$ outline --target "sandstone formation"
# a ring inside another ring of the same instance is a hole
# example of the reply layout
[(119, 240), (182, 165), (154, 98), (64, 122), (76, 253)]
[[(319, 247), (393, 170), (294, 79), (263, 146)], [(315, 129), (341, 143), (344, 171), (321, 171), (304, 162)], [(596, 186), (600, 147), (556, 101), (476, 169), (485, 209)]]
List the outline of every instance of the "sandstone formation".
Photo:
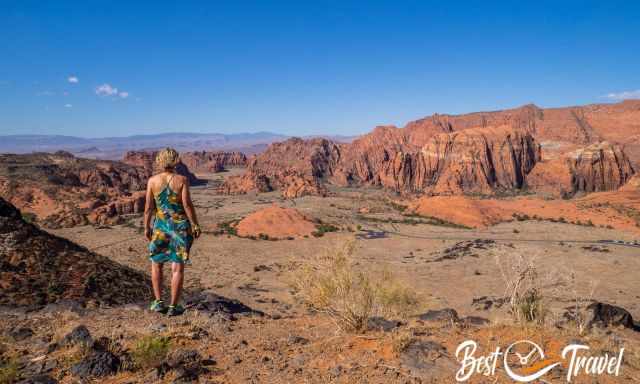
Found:
[(381, 174), (381, 184), (399, 191), (421, 192), (427, 190), (439, 194), (478, 193), (489, 194), (496, 190), (521, 189), (525, 184), (525, 178), (539, 159), (539, 150), (533, 138), (530, 134), (519, 131), (505, 130), (491, 130), (486, 129), (469, 129), (459, 132), (437, 134), (424, 145), (419, 152), (411, 153), (397, 152), (391, 162), (386, 163)]
[(286, 197), (324, 193), (326, 184), (362, 186), (366, 185), (386, 187), (401, 193), (454, 194), (468, 193), (493, 194), (503, 191), (511, 193), (526, 190), (568, 197), (580, 192), (590, 193), (617, 189), (631, 177), (640, 158), (640, 101), (626, 101), (621, 103), (545, 109), (530, 105), (503, 111), (474, 113), (454, 116), (437, 114), (408, 123), (404, 128), (382, 126), (348, 144), (317, 139), (311, 140), (292, 139), (271, 145), (266, 151), (251, 159), (244, 176), (230, 180), (222, 187), (225, 193), (263, 192), (280, 189)]
[(633, 177), (630, 178), (624, 186), (620, 188), (621, 193), (622, 192), (640, 192), (640, 174), (636, 173)]
[(266, 151), (250, 160), (244, 175), (231, 178), (222, 186), (225, 193), (246, 193), (250, 191), (266, 192), (278, 189), (284, 191), (286, 197), (297, 197), (307, 194), (322, 194), (326, 193), (323, 183), (332, 176), (340, 157), (340, 149), (338, 145), (325, 139), (319, 139), (303, 140), (296, 137), (283, 142), (272, 144)]
[(594, 192), (615, 190), (624, 185), (632, 176), (635, 172), (630, 161), (620, 146), (605, 142), (599, 142), (584, 147), (580, 147), (561, 153), (554, 154), (550, 151), (546, 151), (550, 159), (538, 163), (527, 178), (527, 184), (530, 191), (540, 192), (553, 197), (569, 197), (581, 192)]
[(100, 204), (99, 206), (92, 210), (88, 217), (90, 223), (107, 224), (114, 221), (119, 216), (143, 213), (145, 205), (146, 193), (143, 191), (139, 191), (131, 194), (131, 196), (120, 197), (109, 203), (104, 205)]
[(284, 239), (292, 237), (296, 237), (309, 236), (316, 230), (316, 226), (311, 220), (295, 209), (289, 208), (285, 208), (274, 205), (255, 212), (244, 218), (237, 224), (236, 229), (239, 236), (246, 237), (254, 237), (267, 236), (273, 239)]
[(29, 215), (34, 214), (43, 225), (51, 227), (70, 226), (95, 222), (107, 222), (106, 218), (116, 219), (119, 214), (142, 213), (144, 204), (140, 202), (148, 178), (147, 173), (143, 168), (112, 161), (100, 161), (77, 158), (68, 153), (61, 152), (54, 154), (0, 155), (0, 194)]
[(570, 154), (569, 163), (572, 174), (572, 183), (574, 191), (594, 192), (614, 190), (625, 184), (631, 177), (634, 173), (634, 169), (626, 155), (619, 146), (616, 146), (606, 142), (594, 144)]
[(182, 162), (193, 172), (221, 172), (231, 167), (245, 167), (247, 164), (247, 159), (246, 155), (240, 152), (231, 152), (215, 151), (213, 152), (201, 151), (200, 151), (182, 153), (180, 157)]
[(43, 305), (64, 300), (71, 300), (85, 304), (120, 304), (145, 300), (149, 295), (149, 280), (144, 274), (119, 264), (107, 258), (93, 253), (65, 239), (54, 236), (24, 221), (19, 210), (0, 197), (0, 305), (23, 306)]

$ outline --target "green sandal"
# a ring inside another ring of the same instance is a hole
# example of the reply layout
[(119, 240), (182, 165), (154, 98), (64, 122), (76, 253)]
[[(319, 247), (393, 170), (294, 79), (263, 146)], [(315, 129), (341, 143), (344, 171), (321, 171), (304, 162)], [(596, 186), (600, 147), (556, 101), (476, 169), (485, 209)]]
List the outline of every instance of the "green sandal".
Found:
[(168, 309), (167, 314), (169, 316), (177, 316), (182, 315), (185, 311), (184, 307), (180, 306), (182, 305), (176, 304), (178, 305), (170, 305)]
[(159, 313), (165, 313), (167, 312), (167, 308), (162, 300), (154, 300), (151, 304), (149, 308), (151, 311)]

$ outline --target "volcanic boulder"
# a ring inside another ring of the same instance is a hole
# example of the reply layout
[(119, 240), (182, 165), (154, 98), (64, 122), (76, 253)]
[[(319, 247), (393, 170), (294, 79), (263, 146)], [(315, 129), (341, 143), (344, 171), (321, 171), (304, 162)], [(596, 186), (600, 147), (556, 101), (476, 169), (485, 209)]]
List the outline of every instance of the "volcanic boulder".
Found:
[(92, 252), (65, 239), (50, 234), (23, 220), (20, 211), (0, 197), (0, 305), (15, 305), (22, 306), (43, 305), (64, 300), (72, 300), (80, 303), (107, 304), (112, 305), (139, 301), (149, 297), (149, 280), (146, 275)]

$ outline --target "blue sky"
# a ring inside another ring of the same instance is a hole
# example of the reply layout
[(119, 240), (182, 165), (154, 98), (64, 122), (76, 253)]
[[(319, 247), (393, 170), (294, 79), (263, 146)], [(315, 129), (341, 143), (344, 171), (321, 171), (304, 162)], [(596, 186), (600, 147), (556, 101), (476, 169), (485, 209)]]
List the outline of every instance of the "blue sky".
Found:
[(292, 135), (364, 133), (381, 124), (401, 124), (434, 113), (458, 113), (514, 107), (531, 102), (541, 106), (561, 106), (610, 101), (632, 97), (640, 98), (640, 2), (636, 1), (432, 1), (136, 1), (0, 1), (0, 134), (60, 134), (93, 137), (169, 132), (245, 132), (268, 131)]

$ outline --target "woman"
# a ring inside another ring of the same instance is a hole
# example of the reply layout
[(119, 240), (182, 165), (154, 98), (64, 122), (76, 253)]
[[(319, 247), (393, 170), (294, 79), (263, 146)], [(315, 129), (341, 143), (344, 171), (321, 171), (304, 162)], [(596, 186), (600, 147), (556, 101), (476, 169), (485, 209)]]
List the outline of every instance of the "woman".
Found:
[[(151, 271), (153, 288), (155, 299), (150, 306), (150, 310), (174, 316), (182, 314), (185, 310), (179, 303), (184, 277), (184, 263), (189, 260), (189, 252), (194, 238), (198, 238), (200, 234), (200, 229), (190, 195), (188, 178), (176, 173), (175, 169), (179, 161), (179, 154), (173, 148), (167, 148), (157, 153), (156, 164), (162, 172), (149, 178), (147, 189), (144, 222), (145, 236), (150, 242), (148, 248), (152, 265)], [(162, 300), (163, 266), (165, 262), (172, 262), (171, 299), (168, 309)], [(155, 215), (155, 219), (152, 230), (151, 221)]]

